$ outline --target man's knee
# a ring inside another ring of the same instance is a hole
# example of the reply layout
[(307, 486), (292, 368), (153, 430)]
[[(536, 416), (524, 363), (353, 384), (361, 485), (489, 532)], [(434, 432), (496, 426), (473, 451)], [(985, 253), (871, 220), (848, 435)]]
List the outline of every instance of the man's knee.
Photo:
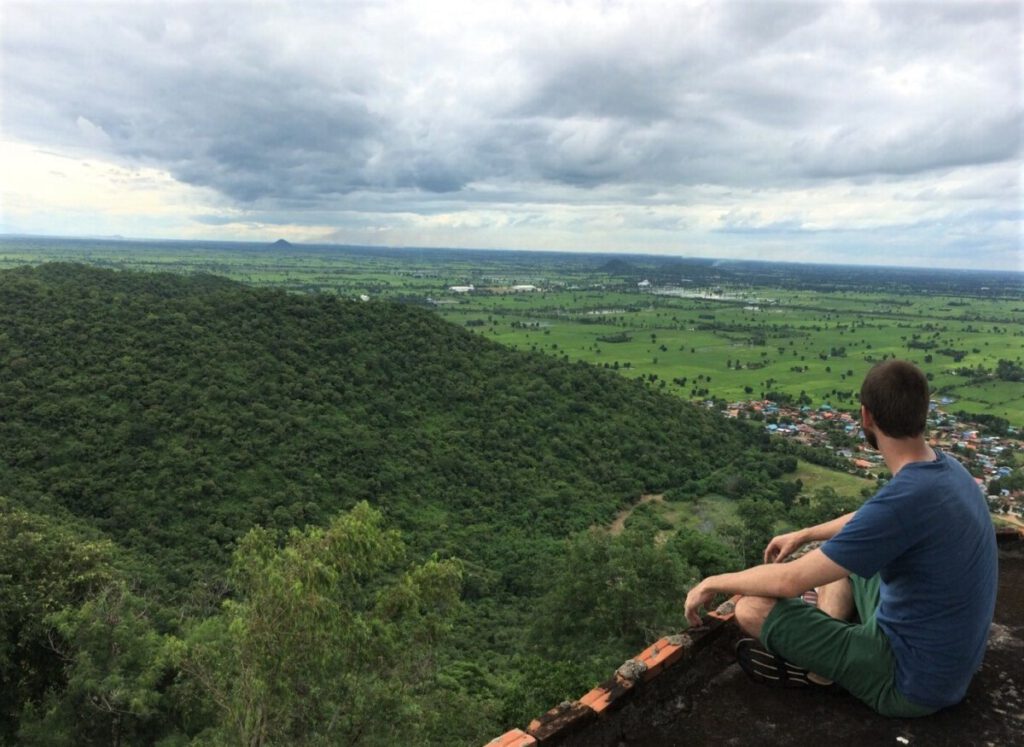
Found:
[(743, 596), (737, 601), (734, 612), (737, 623), (747, 634), (756, 638), (760, 638), (762, 625), (776, 604), (777, 600), (773, 598), (754, 596)]

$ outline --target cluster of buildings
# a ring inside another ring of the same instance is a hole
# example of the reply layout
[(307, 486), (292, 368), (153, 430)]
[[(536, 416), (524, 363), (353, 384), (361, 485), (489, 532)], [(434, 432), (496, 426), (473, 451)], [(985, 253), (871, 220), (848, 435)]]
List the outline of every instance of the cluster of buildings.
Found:
[[(778, 403), (768, 399), (730, 403), (722, 412), (726, 417), (764, 420), (767, 432), (811, 446), (823, 447), (848, 460), (850, 473), (875, 478), (885, 467), (881, 454), (866, 445), (858, 421), (849, 413), (836, 410), (826, 404), (816, 408)], [(1024, 441), (1020, 430), (1010, 427), (1004, 436), (984, 435), (977, 425), (960, 419), (939, 409), (939, 403), (932, 401), (928, 423), (931, 444), (961, 461), (976, 480), (986, 495), (992, 512), (1024, 525), (1024, 489), (1013, 490), (989, 486), (994, 481), (1014, 474), (1014, 455), (1024, 453)]]

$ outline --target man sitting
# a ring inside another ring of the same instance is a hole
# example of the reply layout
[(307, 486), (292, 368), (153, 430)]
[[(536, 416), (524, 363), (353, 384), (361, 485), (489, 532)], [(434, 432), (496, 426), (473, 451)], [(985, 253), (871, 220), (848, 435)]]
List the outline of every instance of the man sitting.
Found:
[[(929, 447), (924, 436), (930, 389), (923, 373), (909, 362), (892, 360), (873, 367), (861, 387), (861, 425), (869, 445), (879, 450), (894, 477), (857, 511), (820, 525), (774, 537), (764, 552), (765, 565), (704, 579), (687, 594), (685, 615), (692, 625), (701, 623), (697, 608), (709, 604), (716, 594), (742, 594), (735, 611), (738, 624), (763, 644), (748, 640), (736, 648), (744, 669), (761, 682), (783, 685), (835, 682), (882, 715), (901, 717), (923, 716), (960, 701), (982, 660), (996, 599), (997, 553), (990, 516), (975, 479), (954, 459)], [(810, 540), (825, 544), (790, 563), (779, 563)], [(815, 587), (818, 591), (817, 607), (803, 602), (798, 595)]]

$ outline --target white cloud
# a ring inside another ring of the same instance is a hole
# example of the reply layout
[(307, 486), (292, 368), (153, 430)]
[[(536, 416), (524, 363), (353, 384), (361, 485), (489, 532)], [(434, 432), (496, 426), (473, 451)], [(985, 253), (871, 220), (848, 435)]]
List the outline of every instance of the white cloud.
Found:
[(111, 141), (110, 137), (103, 129), (84, 117), (78, 116), (76, 119), (76, 125), (81, 136), (82, 144), (87, 147), (102, 151), (110, 147)]
[(0, 223), (4, 230), (12, 232), (65, 232), (44, 221), (59, 219), (65, 227), (74, 228), (75, 221), (87, 216), (91, 223), (115, 227), (125, 220), (155, 221), (171, 226), (185, 222), (198, 208), (223, 201), (215, 193), (178, 182), (165, 172), (151, 167), (128, 167), (97, 158), (82, 157), (80, 153), (47, 151), (16, 142), (0, 141), (0, 160), (4, 165), (5, 176), (0, 184), (0, 203), (3, 207)]
[(834, 232), (833, 253), (847, 251), (850, 232), (889, 230), (886, 243), (944, 242), (943, 235), (985, 238), (969, 262), (1003, 264), (1021, 245), (1002, 225), (1020, 208), (1021, 92), (1021, 11), (1018, 3), (719, 2), (395, 2), (348, 3), (9, 3), (4, 8), (1, 124), (6, 141), (110, 165), (125, 172), (97, 186), (78, 171), (46, 189), (28, 188), (52, 169), (19, 159), (3, 170), (7, 226), (88, 219), (180, 235), (255, 236), (261, 232), (440, 245), (758, 253), (781, 259), (823, 247)]

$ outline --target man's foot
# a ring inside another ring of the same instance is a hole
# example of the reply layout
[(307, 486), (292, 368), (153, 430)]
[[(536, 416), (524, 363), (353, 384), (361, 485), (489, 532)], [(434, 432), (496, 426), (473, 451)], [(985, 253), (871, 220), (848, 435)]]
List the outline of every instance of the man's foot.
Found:
[(798, 667), (771, 653), (761, 646), (757, 640), (752, 638), (744, 638), (737, 643), (735, 649), (739, 665), (753, 681), (772, 687), (783, 688), (800, 688), (812, 686), (830, 686), (831, 682), (802, 668)]

